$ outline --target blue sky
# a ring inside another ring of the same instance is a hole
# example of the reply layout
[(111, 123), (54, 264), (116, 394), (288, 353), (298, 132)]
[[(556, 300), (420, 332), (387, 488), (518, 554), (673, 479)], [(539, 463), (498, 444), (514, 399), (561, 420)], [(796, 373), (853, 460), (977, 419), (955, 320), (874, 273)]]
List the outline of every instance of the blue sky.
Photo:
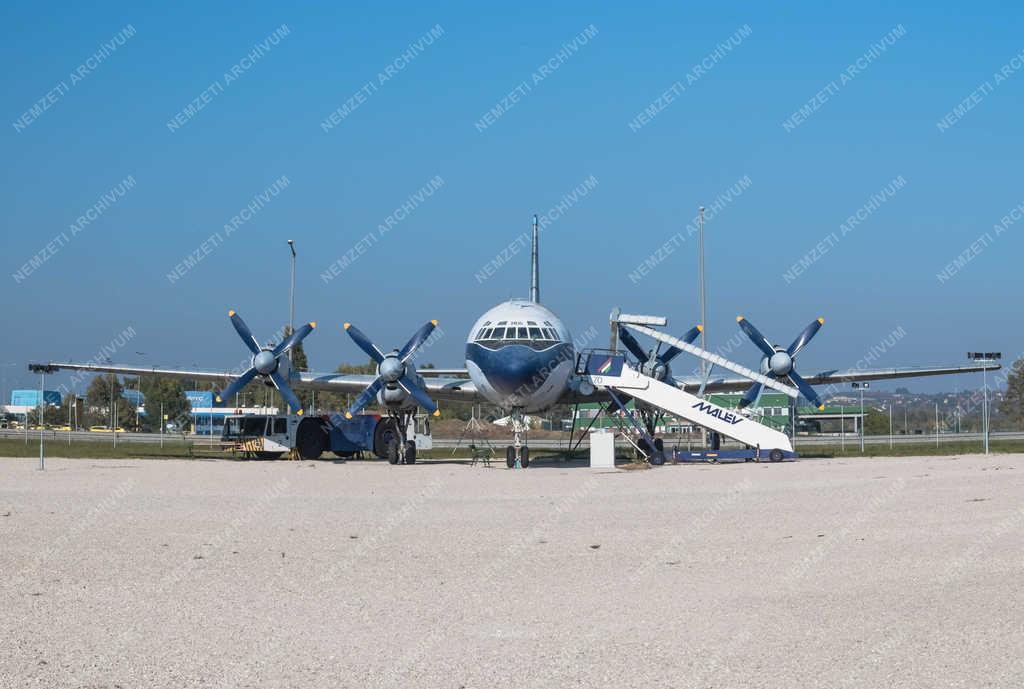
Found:
[[(165, 7), (4, 4), (2, 168), (4, 299), (8, 328), (2, 358), (7, 386), (31, 383), (22, 366), (31, 359), (88, 359), (129, 326), (137, 335), (114, 359), (127, 363), (234, 366), (244, 352), (226, 317), (235, 307), (262, 338), (287, 319), (288, 237), (298, 246), (297, 319), (319, 321), (306, 349), (318, 370), (363, 358), (340, 326), (354, 321), (384, 347), (399, 346), (425, 319), (439, 318), (445, 335), (423, 359), (461, 367), (465, 334), (483, 309), (528, 291), (528, 254), (522, 252), (482, 283), (475, 275), (528, 227), (531, 212), (545, 213), (588, 177), (598, 183), (545, 230), (541, 249), (542, 296), (574, 332), (606, 328), (610, 308), (667, 315), (681, 333), (697, 321), (696, 243), (691, 236), (637, 282), (628, 276), (687, 226), (697, 210), (746, 177), (750, 184), (707, 223), (710, 347), (720, 346), (736, 333), (740, 312), (783, 346), (819, 314), (827, 324), (801, 357), (800, 370), (850, 366), (897, 328), (907, 333), (878, 365), (957, 363), (968, 349), (1000, 350), (1013, 357), (1024, 351), (1024, 326), (1005, 303), (1020, 293), (1021, 221), (995, 236), (993, 226), (1021, 205), (1022, 10), (1011, 2), (967, 9), (960, 4), (862, 3), (843, 9), (809, 2), (782, 10), (737, 5), (600, 8), (520, 2), (497, 8), (466, 4), (301, 9), (270, 3), (215, 7), (197, 3)], [(330, 281), (320, 276), (437, 175), (444, 184)], [(223, 226), (283, 175), (289, 184), (227, 238)], [(72, 237), (70, 226), (129, 175), (136, 184)], [(859, 60), (863, 64), (791, 131), (782, 124)], [(900, 175), (906, 183), (844, 236), (842, 223)], [(474, 126), (525, 80), (530, 89), (489, 127)], [(795, 280), (783, 275), (833, 233), (841, 236)], [(370, 95), (329, 131), (320, 124), (362, 89)], [(166, 276), (219, 232), (199, 262), (173, 283)], [(208, 89), (209, 102), (173, 132), (168, 123)], [(131, 35), (99, 62), (86, 61), (127, 27)], [(971, 108), (943, 131), (936, 124), (974, 93)], [(248, 63), (245, 57), (283, 25), (287, 33)], [(400, 56), (438, 25), (444, 32), (403, 61)], [(965, 251), (972, 259), (943, 282), (936, 276)], [(635, 132), (628, 124), (650, 105), (661, 111)], [(732, 356), (751, 365), (758, 356), (746, 341)], [(912, 383), (919, 390), (953, 389), (947, 379)], [(658, 98), (678, 81), (686, 87), (667, 105)], [(894, 28), (901, 36), (864, 59)], [(48, 109), (25, 114), (50, 92)], [(29, 275), (16, 276), (35, 255), (38, 265)], [(592, 36), (565, 50), (589, 26)], [(543, 64), (555, 64), (539, 81), (534, 76)], [(694, 80), (694, 66), (712, 64)], [(46, 248), (62, 232), (69, 240)]]

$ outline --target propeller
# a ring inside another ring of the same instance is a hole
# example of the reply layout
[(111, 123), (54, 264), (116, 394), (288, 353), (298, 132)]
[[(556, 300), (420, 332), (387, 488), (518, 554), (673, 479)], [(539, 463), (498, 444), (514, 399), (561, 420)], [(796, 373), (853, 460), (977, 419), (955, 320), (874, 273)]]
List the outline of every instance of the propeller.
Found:
[[(346, 418), (351, 418), (369, 404), (384, 389), (385, 402), (401, 402), (407, 396), (435, 416), (439, 416), (440, 412), (437, 405), (422, 387), (422, 379), (406, 365), (420, 346), (425, 342), (437, 325), (438, 321), (432, 320), (420, 328), (401, 349), (395, 349), (386, 354), (379, 349), (362, 331), (350, 323), (345, 323), (344, 328), (355, 343), (362, 350), (377, 364), (377, 378), (362, 391), (345, 414)], [(399, 390), (405, 393), (395, 396), (388, 393)]]
[(232, 324), (244, 343), (253, 355), (251, 367), (227, 386), (215, 399), (219, 404), (223, 399), (229, 398), (243, 388), (257, 376), (269, 378), (292, 410), (298, 415), (303, 415), (302, 405), (292, 390), (287, 379), (280, 371), (280, 359), (314, 330), (317, 324), (313, 321), (300, 327), (280, 343), (273, 348), (261, 347), (244, 320), (232, 309), (228, 315)]
[[(624, 327), (620, 325), (618, 329), (619, 340), (637, 359), (641, 365), (641, 372), (658, 380), (663, 380), (670, 376), (669, 363), (683, 350), (673, 345), (668, 347), (664, 352), (658, 353), (660, 342), (657, 349), (645, 350), (632, 334)], [(695, 340), (703, 330), (703, 325), (697, 325), (685, 333), (681, 339), (689, 345)]]
[[(789, 347), (785, 349), (773, 344), (749, 321), (742, 316), (737, 316), (737, 322), (743, 331), (764, 355), (761, 366), (762, 372), (767, 376), (777, 379), (788, 378), (799, 390), (804, 397), (820, 410), (825, 408), (815, 390), (795, 371), (795, 357), (805, 347), (821, 328), (824, 322), (824, 318), (818, 318), (807, 326), (798, 336)], [(745, 393), (739, 404), (740, 408), (748, 406), (756, 400), (762, 390), (762, 383), (755, 382)]]

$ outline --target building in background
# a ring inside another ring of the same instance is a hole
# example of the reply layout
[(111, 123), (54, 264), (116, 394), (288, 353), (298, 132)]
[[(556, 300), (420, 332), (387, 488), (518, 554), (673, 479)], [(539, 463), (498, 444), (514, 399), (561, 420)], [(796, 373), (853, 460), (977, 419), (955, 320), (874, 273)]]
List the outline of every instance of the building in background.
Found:
[[(3, 405), (4, 413), (19, 416), (24, 416), (31, 411), (38, 409), (40, 398), (40, 390), (36, 389), (11, 390), (10, 404)], [(44, 390), (42, 396), (48, 406), (61, 406), (63, 397), (59, 391), (51, 390)]]
[(278, 409), (274, 407), (228, 407), (222, 402), (216, 404), (213, 391), (186, 391), (185, 393), (191, 408), (191, 419), (193, 426), (193, 433), (199, 435), (220, 435), (223, 430), (226, 417), (231, 415), (250, 414), (273, 415), (278, 413)]

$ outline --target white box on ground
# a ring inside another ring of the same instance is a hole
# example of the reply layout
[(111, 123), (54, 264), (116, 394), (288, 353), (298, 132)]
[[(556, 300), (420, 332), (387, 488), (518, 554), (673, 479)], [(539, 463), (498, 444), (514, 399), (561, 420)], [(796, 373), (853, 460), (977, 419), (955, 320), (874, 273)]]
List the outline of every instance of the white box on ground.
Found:
[(593, 430), (590, 434), (590, 468), (615, 468), (615, 455), (614, 434), (605, 430)]

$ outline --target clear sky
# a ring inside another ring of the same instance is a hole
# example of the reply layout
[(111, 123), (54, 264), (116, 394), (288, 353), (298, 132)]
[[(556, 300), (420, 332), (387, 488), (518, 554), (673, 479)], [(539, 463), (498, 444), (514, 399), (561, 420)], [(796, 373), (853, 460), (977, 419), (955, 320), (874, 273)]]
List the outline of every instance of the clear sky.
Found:
[[(1024, 220), (993, 228), (1024, 203), (1021, 175), (1024, 37), (1019, 3), (920, 3), (794, 4), (781, 11), (761, 6), (665, 2), (615, 7), (518, 2), (505, 5), (388, 3), (373, 10), (346, 6), (302, 10), (284, 3), (185, 3), (162, 7), (8, 2), (3, 7), (2, 235), (5, 386), (35, 384), (23, 367), (28, 360), (89, 359), (128, 327), (136, 334), (112, 359), (125, 363), (234, 367), (245, 353), (226, 316), (237, 308), (260, 338), (267, 338), (288, 318), (288, 237), (298, 246), (297, 321), (318, 320), (319, 330), (306, 341), (310, 361), (318, 371), (364, 358), (340, 327), (351, 320), (384, 347), (400, 346), (423, 321), (438, 317), (445, 335), (422, 360), (462, 367), (465, 334), (482, 310), (528, 292), (528, 251), (522, 251), (484, 280), (479, 275), (528, 228), (531, 213), (547, 213), (585, 179), (592, 185), (546, 227), (541, 244), (542, 299), (577, 333), (596, 326), (604, 344), (610, 308), (666, 315), (679, 334), (697, 322), (696, 240), (686, 230), (700, 205), (738, 188), (707, 222), (708, 347), (723, 347), (738, 331), (734, 317), (741, 313), (785, 347), (815, 316), (827, 323), (797, 364), (800, 371), (851, 366), (896, 329), (906, 333), (876, 365), (958, 364), (968, 349), (1024, 352), (1024, 326), (1018, 316)], [(730, 356), (750, 365), (759, 357), (746, 340)], [(911, 383), (918, 390), (953, 389), (953, 379)], [(416, 205), (385, 232), (379, 228), (404, 203)], [(265, 202), (252, 200), (283, 178), (287, 183)], [(442, 182), (431, 194), (408, 200), (433, 179)], [(333, 262), (357, 256), (325, 281)], [(969, 261), (938, 278), (961, 255)], [(972, 375), (960, 387), (981, 385)]]

